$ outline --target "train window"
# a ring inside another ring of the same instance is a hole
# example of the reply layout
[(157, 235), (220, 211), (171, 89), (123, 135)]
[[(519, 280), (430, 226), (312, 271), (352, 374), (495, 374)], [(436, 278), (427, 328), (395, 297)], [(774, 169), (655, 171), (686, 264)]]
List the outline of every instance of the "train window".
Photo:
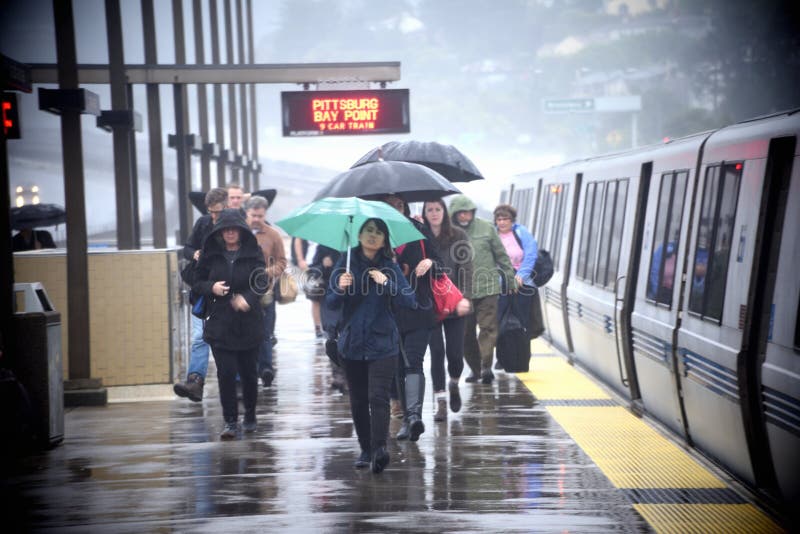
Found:
[(611, 241), (609, 244), (608, 274), (606, 286), (613, 285), (617, 278), (620, 251), (624, 226), (627, 196), (628, 182), (627, 178), (617, 181), (618, 185), (616, 193), (616, 197), (613, 222), (613, 231), (611, 234)]
[(569, 184), (559, 184), (553, 192), (553, 194), (556, 198), (556, 208), (554, 216), (553, 231), (549, 243), (551, 255), (552, 256), (555, 270), (559, 270), (560, 260), (560, 251), (562, 243), (562, 239), (568, 194)]
[(680, 232), (686, 186), (688, 178), (688, 171), (666, 173), (662, 175), (658, 200), (655, 231), (653, 235), (653, 242), (646, 296), (649, 300), (671, 307), (680, 239)]
[(597, 233), (599, 226), (595, 220), (600, 211), (600, 202), (602, 195), (604, 183), (595, 182), (587, 184), (584, 209), (580, 248), (577, 269), (577, 277), (590, 282), (593, 273), (596, 256), (596, 249)]
[(608, 182), (595, 182), (587, 185), (586, 201), (578, 262), (577, 276), (587, 282), (605, 287), (613, 286), (617, 275), (622, 232), (624, 227), (625, 207), (627, 195), (628, 179), (622, 179)]
[(714, 320), (721, 321), (724, 296), (734, 224), (742, 171), (742, 164), (725, 164), (707, 168), (702, 201), (696, 248), (692, 274), (692, 284), (689, 302), (689, 311)]
[(603, 211), (600, 238), (599, 256), (597, 262), (597, 272), (595, 278), (595, 282), (605, 288), (608, 284), (608, 267), (611, 237), (613, 229), (613, 220), (615, 209), (617, 182), (608, 182)]

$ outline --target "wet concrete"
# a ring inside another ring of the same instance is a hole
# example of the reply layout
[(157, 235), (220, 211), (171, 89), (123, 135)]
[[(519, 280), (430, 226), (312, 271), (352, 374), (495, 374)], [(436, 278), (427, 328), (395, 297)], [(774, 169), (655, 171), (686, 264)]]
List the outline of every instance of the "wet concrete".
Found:
[[(273, 389), (260, 389), (257, 432), (229, 442), (218, 441), (223, 419), (214, 382), (209, 384), (202, 404), (182, 399), (111, 404), (102, 408), (74, 408), (65, 415), (65, 443), (52, 450), (27, 456), (16, 463), (0, 487), (6, 527), (12, 524), (21, 531), (36, 530), (67, 532), (231, 532), (266, 531), (303, 532), (647, 532), (651, 529), (621, 492), (614, 487), (514, 376), (499, 372), (493, 386), (462, 384), (463, 409), (439, 424), (431, 420), (434, 408), (429, 379), (424, 416), (426, 431), (417, 443), (389, 441), (390, 465), (379, 475), (352, 467), (359, 450), (351, 423), (347, 398), (329, 389), (329, 364), (322, 347), (314, 342), (308, 302), (300, 301), (278, 309), (277, 377)], [(392, 421), (392, 436), (400, 422)]]

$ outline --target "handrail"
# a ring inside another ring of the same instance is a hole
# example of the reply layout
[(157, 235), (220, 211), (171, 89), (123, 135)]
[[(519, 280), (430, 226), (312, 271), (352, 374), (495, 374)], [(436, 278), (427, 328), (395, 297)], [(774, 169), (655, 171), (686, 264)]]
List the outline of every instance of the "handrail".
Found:
[(619, 282), (627, 276), (625, 275), (617, 277), (614, 286), (614, 309), (613, 313), (614, 319), (614, 331), (615, 343), (620, 379), (622, 384), (627, 387), (629, 386), (629, 380), (624, 376), (619, 342), (619, 333), (617, 313), (618, 314), (617, 303), (624, 302), (624, 298), (620, 299), (618, 295)]

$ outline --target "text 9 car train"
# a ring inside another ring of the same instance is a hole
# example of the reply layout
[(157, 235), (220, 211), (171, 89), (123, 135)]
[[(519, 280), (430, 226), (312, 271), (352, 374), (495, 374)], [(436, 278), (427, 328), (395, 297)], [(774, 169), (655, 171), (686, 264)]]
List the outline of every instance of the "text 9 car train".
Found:
[(518, 176), (502, 199), (518, 207), (518, 221), (530, 227), (539, 243), (553, 258), (555, 274), (540, 292), (549, 341), (630, 401), (633, 411), (650, 414), (744, 482), (787, 506), (797, 504), (800, 491), (800, 312), (800, 109), (747, 121), (713, 131), (619, 153), (582, 160)]

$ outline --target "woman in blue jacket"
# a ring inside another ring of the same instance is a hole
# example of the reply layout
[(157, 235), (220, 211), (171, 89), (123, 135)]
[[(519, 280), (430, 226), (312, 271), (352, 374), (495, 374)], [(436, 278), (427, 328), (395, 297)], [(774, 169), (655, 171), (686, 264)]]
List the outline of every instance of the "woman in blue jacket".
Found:
[(399, 351), (400, 337), (391, 309), (391, 300), (403, 307), (414, 309), (418, 306), (414, 295), (401, 271), (392, 259), (393, 255), (389, 242), (389, 230), (381, 219), (369, 219), (359, 230), (359, 245), (351, 250), (350, 272), (344, 272), (346, 253), (339, 259), (331, 277), (326, 303), (330, 308), (341, 310), (338, 345), (348, 384), (352, 417), (362, 452), (354, 464), (359, 468), (369, 465), (374, 473), (380, 473), (390, 461), (386, 443), (389, 426), (389, 401), (390, 387), (395, 373)]

